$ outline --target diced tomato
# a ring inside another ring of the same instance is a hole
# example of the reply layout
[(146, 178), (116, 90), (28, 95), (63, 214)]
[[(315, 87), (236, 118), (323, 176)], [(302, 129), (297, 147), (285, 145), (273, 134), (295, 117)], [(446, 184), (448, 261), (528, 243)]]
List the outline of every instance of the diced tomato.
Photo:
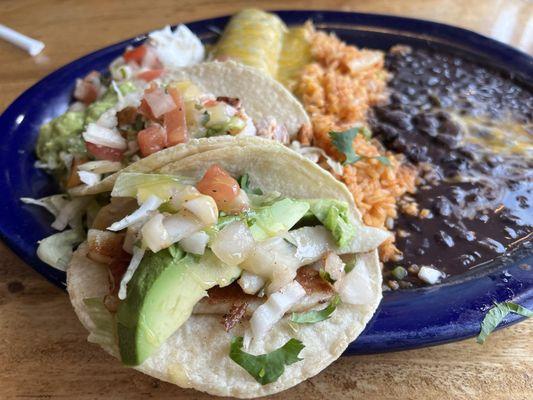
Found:
[(163, 74), (164, 70), (165, 69), (150, 69), (152, 70), (147, 70), (139, 73), (137, 74), (137, 78), (143, 80), (147, 82), (149, 82), (157, 78)]
[(137, 137), (140, 150), (143, 157), (145, 157), (156, 152), (160, 151), (166, 147), (166, 131), (162, 126), (157, 124), (153, 124), (143, 130), (139, 132)]
[(203, 194), (211, 196), (215, 201), (220, 210), (224, 211), (231, 202), (238, 196), (240, 189), (238, 182), (219, 166), (214, 163), (206, 172), (201, 180), (196, 184), (196, 188)]
[(95, 144), (86, 141), (86, 147), (89, 153), (90, 153), (96, 158), (100, 160), (119, 161), (122, 159), (123, 151), (121, 150)]
[(188, 134), (186, 122), (186, 115), (184, 103), (181, 94), (177, 88), (170, 86), (168, 92), (176, 105), (176, 108), (164, 115), (164, 125), (167, 132), (167, 146), (172, 146), (180, 143), (184, 143), (188, 141)]
[(145, 45), (141, 45), (137, 47), (126, 51), (123, 55), (123, 57), (126, 62), (127, 63), (131, 62), (135, 62), (140, 65), (142, 62), (147, 52), (147, 46)]

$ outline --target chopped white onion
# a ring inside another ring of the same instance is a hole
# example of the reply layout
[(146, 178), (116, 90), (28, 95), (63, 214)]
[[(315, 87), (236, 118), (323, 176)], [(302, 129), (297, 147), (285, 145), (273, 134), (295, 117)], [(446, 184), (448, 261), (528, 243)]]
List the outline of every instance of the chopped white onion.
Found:
[(127, 291), (127, 285), (133, 276), (141, 261), (144, 255), (145, 250), (138, 247), (133, 247), (133, 255), (125, 273), (124, 274), (120, 283), (120, 286), (118, 294), (118, 298), (122, 300), (126, 299)]
[(96, 173), (87, 171), (78, 171), (78, 175), (82, 183), (86, 184), (88, 186), (92, 186), (100, 182), (101, 180), (101, 174)]
[(215, 255), (226, 264), (233, 265), (238, 265), (253, 251), (254, 245), (254, 240), (248, 227), (241, 221), (235, 221), (224, 227), (216, 236), (211, 244), (211, 248)]
[(432, 285), (438, 282), (443, 276), (442, 272), (433, 268), (428, 267), (426, 266), (422, 266), (419, 271), (418, 273), (418, 277), (423, 281), (427, 283)]
[(86, 131), (83, 134), (84, 141), (99, 145), (117, 149), (124, 150), (127, 148), (127, 141), (122, 137), (118, 131), (102, 127), (94, 123), (90, 123), (87, 127)]
[(340, 279), (344, 276), (345, 272), (344, 273), (345, 264), (339, 256), (333, 252), (329, 252), (325, 258), (325, 263), (324, 267), (325, 271), (329, 274), (332, 279), (336, 281)]
[(171, 243), (174, 243), (182, 239), (191, 235), (196, 232), (202, 228), (202, 226), (198, 220), (191, 214), (187, 212), (181, 212), (178, 214), (176, 214), (165, 217), (163, 224), (169, 235)]
[(369, 277), (365, 265), (361, 260), (357, 260), (354, 268), (340, 279), (334, 283), (334, 288), (338, 293), (342, 302), (355, 305), (363, 305), (370, 304), (372, 301), (374, 296)]
[(260, 291), (266, 284), (266, 280), (262, 277), (258, 275), (251, 273), (247, 271), (243, 271), (238, 281), (239, 286), (242, 288), (243, 292), (247, 294), (254, 295)]
[(143, 226), (141, 230), (143, 244), (148, 247), (151, 251), (155, 253), (161, 250), (170, 246), (174, 242), (171, 242), (169, 234), (163, 224), (164, 219), (164, 215), (160, 213), (155, 213)]
[(205, 251), (207, 244), (209, 240), (209, 235), (203, 231), (199, 231), (187, 237), (183, 238), (179, 243), (182, 249), (186, 252), (199, 255), (203, 255)]
[(200, 195), (200, 196), (184, 202), (183, 205), (184, 208), (189, 211), (197, 217), (201, 222), (207, 226), (211, 225), (216, 223), (218, 219), (218, 209), (216, 203), (212, 197), (205, 195)]
[(162, 89), (158, 89), (152, 92), (149, 92), (144, 95), (144, 99), (147, 103), (151, 110), (153, 115), (158, 118), (170, 111), (176, 108), (176, 104), (170, 95), (166, 94)]
[(258, 340), (262, 339), (283, 316), (289, 309), (306, 295), (304, 288), (296, 281), (293, 281), (276, 292), (270, 295), (266, 302), (259, 306), (253, 314), (250, 320), (250, 326), (253, 339)]
[(148, 217), (152, 211), (156, 210), (162, 204), (162, 200), (158, 197), (154, 195), (150, 195), (142, 205), (134, 212), (121, 220), (114, 223), (107, 229), (113, 231), (118, 231), (123, 229), (135, 223)]
[(110, 129), (112, 130), (117, 127), (118, 123), (117, 112), (116, 107), (112, 107), (104, 112), (98, 119), (96, 123), (99, 127)]
[(193, 186), (187, 185), (181, 190), (173, 193), (169, 201), (170, 205), (176, 210), (183, 208), (185, 202), (189, 201), (198, 197), (202, 194)]
[(96, 161), (90, 161), (77, 166), (78, 171), (85, 171), (92, 172), (100, 174), (114, 172), (119, 171), (122, 167), (121, 162), (117, 161), (101, 160)]
[(225, 203), (221, 209), (222, 211), (233, 214), (242, 212), (249, 209), (250, 201), (248, 196), (244, 190), (239, 189), (239, 193), (234, 199), (227, 203)]

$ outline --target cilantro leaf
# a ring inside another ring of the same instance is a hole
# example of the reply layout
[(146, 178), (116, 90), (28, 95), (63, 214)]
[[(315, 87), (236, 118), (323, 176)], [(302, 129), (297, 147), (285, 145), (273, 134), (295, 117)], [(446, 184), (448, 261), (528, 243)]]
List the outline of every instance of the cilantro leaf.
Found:
[(495, 303), (495, 306), (488, 311), (481, 324), (481, 329), (477, 339), (478, 344), (483, 344), (488, 336), (502, 321), (509, 313), (514, 313), (526, 317), (533, 317), (533, 311), (526, 308), (515, 303), (509, 302), (505, 302), (503, 303)]
[(337, 132), (333, 131), (329, 132), (329, 135), (333, 144), (337, 149), (340, 152), (345, 155), (346, 159), (343, 163), (343, 165), (352, 164), (362, 159), (362, 157), (356, 154), (353, 148), (353, 142), (355, 138), (360, 132), (360, 128), (355, 127), (342, 132)]
[(355, 137), (359, 134), (363, 135), (368, 141), (371, 137), (371, 133), (369, 129), (365, 127), (355, 127), (342, 132), (337, 132), (333, 131), (329, 132), (329, 135), (333, 144), (337, 149), (340, 152), (345, 155), (346, 158), (342, 165), (353, 164), (364, 159), (376, 158), (382, 165), (391, 166), (390, 159), (386, 156), (367, 157), (359, 155), (354, 151), (353, 144)]
[(238, 180), (238, 182), (242, 190), (243, 189), (247, 194), (263, 195), (263, 193), (261, 189), (257, 188), (254, 189), (250, 188), (249, 175), (247, 174), (243, 174)]
[(286, 365), (290, 365), (303, 359), (297, 357), (304, 347), (305, 347), (301, 341), (295, 339), (291, 339), (278, 349), (266, 354), (258, 355), (254, 355), (247, 353), (242, 350), (243, 344), (243, 337), (233, 337), (231, 342), (230, 353), (229, 355), (232, 360), (244, 369), (260, 384), (265, 385), (274, 382), (283, 374)]
[(320, 278), (329, 283), (334, 283), (334, 280), (333, 280), (328, 272), (321, 268), (319, 271), (319, 274)]
[(390, 159), (386, 156), (378, 156), (374, 158), (376, 159), (382, 164), (386, 166), (391, 166), (391, 164)]
[(290, 321), (301, 324), (311, 324), (315, 323), (329, 319), (331, 315), (335, 310), (337, 306), (340, 302), (340, 297), (336, 294), (332, 299), (328, 306), (323, 309), (319, 310), (315, 310), (303, 313), (292, 313)]

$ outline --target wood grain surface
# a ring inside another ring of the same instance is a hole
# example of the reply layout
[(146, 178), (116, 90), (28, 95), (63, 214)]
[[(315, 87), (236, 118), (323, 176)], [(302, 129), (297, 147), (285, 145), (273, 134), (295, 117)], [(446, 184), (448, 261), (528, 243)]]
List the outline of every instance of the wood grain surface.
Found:
[[(0, 42), (0, 113), (26, 88), (61, 65), (98, 48), (165, 25), (230, 13), (249, 5), (270, 9), (293, 8), (342, 9), (416, 16), (451, 23), (473, 29), (520, 47), (523, 51), (533, 52), (533, 2), (513, 0), (401, 1), (376, 0), (372, 1), (265, 1), (255, 2), (203, 0), (130, 1), (74, 1), (0, 0), (0, 22), (46, 42), (47, 48), (39, 57), (32, 58), (7, 43)], [(211, 397), (192, 390), (183, 390), (123, 367), (116, 361), (95, 346), (86, 342), (86, 333), (74, 315), (65, 293), (52, 285), (17, 258), (4, 244), (0, 242), (0, 399), (206, 399)], [(484, 346), (477, 345), (473, 339), (431, 348), (370, 356), (343, 357), (322, 373), (297, 387), (272, 397), (276, 399), (460, 399), (533, 399), (533, 319), (493, 334)]]

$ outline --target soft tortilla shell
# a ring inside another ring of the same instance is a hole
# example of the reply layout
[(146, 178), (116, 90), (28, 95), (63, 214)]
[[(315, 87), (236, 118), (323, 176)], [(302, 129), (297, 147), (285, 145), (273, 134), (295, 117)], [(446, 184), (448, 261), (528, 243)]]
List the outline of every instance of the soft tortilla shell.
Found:
[(251, 182), (267, 193), (277, 191), (288, 197), (301, 198), (325, 198), (338, 199), (348, 203), (352, 211), (352, 224), (356, 226), (357, 234), (350, 250), (354, 252), (366, 252), (376, 248), (390, 237), (390, 233), (384, 230), (364, 225), (361, 216), (354, 203), (352, 195), (343, 184), (333, 178), (329, 173), (306, 158), (276, 142), (255, 138), (236, 138), (233, 146), (214, 148), (165, 165), (155, 172), (191, 177), (198, 181), (208, 168), (215, 162), (234, 176), (238, 176), (247, 173)]
[[(289, 388), (315, 375), (339, 357), (346, 348), (361, 332), (374, 313), (381, 299), (381, 272), (377, 251), (359, 254), (371, 282), (373, 297), (369, 304), (362, 306), (341, 304), (330, 319), (313, 325), (301, 325), (295, 333), (289, 326), (286, 317), (263, 340), (254, 342), (249, 351), (254, 354), (262, 354), (278, 348), (291, 338), (300, 339), (306, 346), (300, 354), (303, 360), (287, 367), (284, 374), (274, 383), (262, 386), (228, 356), (231, 337), (235, 335), (243, 335), (245, 326), (238, 325), (229, 333), (225, 332), (220, 322), (220, 316), (194, 315), (176, 332), (168, 339), (160, 349), (136, 369), (155, 377), (185, 387), (189, 387), (216, 395), (247, 398), (272, 394)], [(159, 168), (158, 172), (177, 173), (200, 177), (211, 163), (218, 163), (235, 174), (248, 173), (252, 181), (266, 191), (279, 191), (282, 195), (303, 198), (333, 198), (349, 202), (352, 209), (354, 222), (360, 221), (351, 196), (345, 187), (318, 166), (281, 145), (255, 138), (238, 138), (223, 148), (194, 154)], [(86, 258), (86, 246), (82, 245), (75, 253), (67, 272), (67, 286), (73, 307), (84, 325), (91, 333), (94, 328), (83, 299), (104, 296), (107, 286), (107, 274), (104, 267)], [(118, 356), (117, 348), (104, 348), (111, 354)]]
[(303, 124), (310, 124), (309, 118), (301, 103), (280, 83), (257, 69), (231, 60), (223, 62), (216, 61), (203, 63), (170, 71), (163, 77), (163, 81), (189, 80), (215, 96), (222, 96), (238, 98), (242, 101), (245, 110), (252, 118), (256, 123), (269, 116), (275, 117), (276, 121), (284, 124), (290, 136), (294, 137)]
[(136, 172), (145, 173), (154, 171), (171, 162), (175, 162), (191, 155), (212, 149), (225, 146), (234, 140), (233, 136), (221, 136), (211, 138), (193, 139), (185, 144), (180, 144), (160, 151), (142, 159), (128, 166), (116, 173), (107, 177), (97, 184), (92, 186), (82, 185), (76, 187), (69, 190), (69, 193), (74, 196), (92, 195), (111, 191), (118, 176), (121, 172)]
[[(224, 332), (219, 315), (194, 315), (159, 348), (157, 352), (136, 369), (149, 375), (185, 388), (192, 388), (215, 395), (249, 398), (272, 394), (289, 388), (317, 374), (338, 358), (346, 348), (362, 331), (372, 316), (381, 299), (381, 271), (376, 250), (372, 252), (360, 254), (371, 281), (374, 297), (369, 305), (361, 306), (341, 304), (328, 320), (312, 325), (301, 325), (296, 333), (291, 329), (286, 318), (277, 324), (264, 341), (256, 342), (249, 351), (255, 354), (265, 353), (280, 347), (292, 337), (301, 340), (306, 346), (299, 355), (303, 360), (287, 367), (284, 373), (276, 382), (263, 386), (259, 384), (243, 369), (229, 358), (230, 341), (233, 335), (244, 335), (244, 326), (238, 325), (229, 333)], [(74, 254), (72, 261), (67, 271), (67, 286), (71, 301), (80, 320), (90, 333), (95, 329), (82, 299), (104, 296), (108, 282), (107, 273), (104, 266), (88, 259), (86, 255), (86, 247), (84, 243)], [(118, 358), (118, 347), (103, 348), (113, 356)]]

